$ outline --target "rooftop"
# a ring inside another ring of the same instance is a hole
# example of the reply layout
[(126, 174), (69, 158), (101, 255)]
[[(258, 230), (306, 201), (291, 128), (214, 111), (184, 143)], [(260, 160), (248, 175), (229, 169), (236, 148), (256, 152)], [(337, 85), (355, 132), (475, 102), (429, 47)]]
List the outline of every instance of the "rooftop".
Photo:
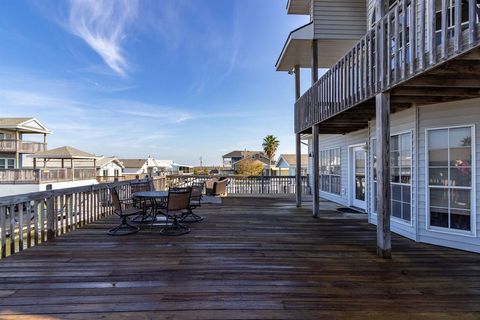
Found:
[(224, 158), (235, 158), (251, 156), (256, 154), (260, 154), (262, 155), (265, 153), (262, 151), (256, 151), (240, 150), (236, 150), (223, 155)]
[[(286, 162), (291, 166), (295, 166), (296, 164), (296, 155), (294, 154), (281, 154), (279, 158), (279, 159), (283, 158), (285, 162)], [(306, 166), (308, 163), (308, 155), (306, 154), (302, 154), (301, 157), (301, 164)]]
[(41, 133), (48, 134), (52, 132), (39, 122), (36, 118), (30, 117), (16, 117), (14, 118), (0, 118), (0, 129), (15, 130), (26, 133)]
[(95, 155), (69, 146), (66, 146), (39, 152), (32, 155), (33, 158), (50, 159), (95, 159), (98, 157)]

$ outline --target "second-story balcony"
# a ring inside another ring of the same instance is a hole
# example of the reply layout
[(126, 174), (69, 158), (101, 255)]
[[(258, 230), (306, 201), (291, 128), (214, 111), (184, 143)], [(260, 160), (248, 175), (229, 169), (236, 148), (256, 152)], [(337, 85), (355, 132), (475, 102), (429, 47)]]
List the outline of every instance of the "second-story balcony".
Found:
[(28, 154), (32, 154), (38, 152), (42, 152), (46, 150), (46, 145), (45, 143), (29, 141), (21, 140), (0, 140), (0, 152), (15, 152)]
[(94, 180), (96, 177), (96, 170), (93, 168), (61, 168), (45, 169), (0, 169), (0, 184), (40, 184), (75, 181), (88, 180)]
[(321, 123), (320, 133), (346, 133), (367, 127), (368, 121), (375, 117), (375, 95), (384, 92), (390, 92), (392, 112), (411, 107), (413, 104), (420, 105), (480, 97), (480, 63), (479, 20), (477, 0), (459, 1), (439, 1), (402, 0), (384, 16), (355, 44), (353, 48), (334, 65), (309, 89), (295, 102), (295, 133), (309, 133), (312, 126)]

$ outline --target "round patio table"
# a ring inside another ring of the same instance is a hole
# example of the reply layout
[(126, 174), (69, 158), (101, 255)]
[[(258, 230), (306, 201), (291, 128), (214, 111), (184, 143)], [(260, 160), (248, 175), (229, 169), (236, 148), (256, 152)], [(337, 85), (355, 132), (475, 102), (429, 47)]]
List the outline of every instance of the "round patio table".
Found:
[(153, 224), (156, 220), (156, 216), (157, 208), (161, 206), (167, 202), (168, 198), (168, 191), (142, 191), (140, 192), (136, 192), (132, 194), (132, 198), (145, 201), (150, 201), (152, 205), (151, 218), (147, 220), (142, 218), (142, 222), (150, 223)]

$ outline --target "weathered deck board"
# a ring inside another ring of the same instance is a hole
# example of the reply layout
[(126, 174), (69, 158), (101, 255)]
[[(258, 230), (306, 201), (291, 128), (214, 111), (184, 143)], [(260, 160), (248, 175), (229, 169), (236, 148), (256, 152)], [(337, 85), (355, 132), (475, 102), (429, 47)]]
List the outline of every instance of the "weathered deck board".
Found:
[(180, 319), (403, 319), (480, 319), (480, 255), (422, 244), (393, 236), (393, 261), (376, 258), (375, 229), (359, 216), (322, 211), (320, 220), (311, 218), (310, 209), (296, 209), (294, 200), (250, 199), (226, 199), (222, 206), (205, 207), (198, 211), (206, 218), (204, 222), (193, 225), (191, 234), (176, 238), (161, 237), (156, 229), (147, 229), (128, 237), (108, 237), (105, 232), (115, 221), (114, 217), (98, 221), (73, 232), (0, 261), (0, 319), (83, 319), (92, 318), (115, 319), (149, 319), (158, 317)]

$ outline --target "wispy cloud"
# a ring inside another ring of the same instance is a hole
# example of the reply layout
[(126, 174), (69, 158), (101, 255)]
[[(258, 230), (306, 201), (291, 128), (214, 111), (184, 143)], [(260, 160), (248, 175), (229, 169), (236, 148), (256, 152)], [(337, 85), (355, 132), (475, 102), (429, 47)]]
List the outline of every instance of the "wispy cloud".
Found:
[(84, 40), (93, 50), (97, 52), (108, 66), (119, 75), (125, 76), (129, 65), (122, 47), (122, 42), (126, 36), (126, 27), (133, 22), (137, 16), (138, 10), (138, 0), (69, 0), (69, 8), (68, 21), (66, 25), (69, 31)]

